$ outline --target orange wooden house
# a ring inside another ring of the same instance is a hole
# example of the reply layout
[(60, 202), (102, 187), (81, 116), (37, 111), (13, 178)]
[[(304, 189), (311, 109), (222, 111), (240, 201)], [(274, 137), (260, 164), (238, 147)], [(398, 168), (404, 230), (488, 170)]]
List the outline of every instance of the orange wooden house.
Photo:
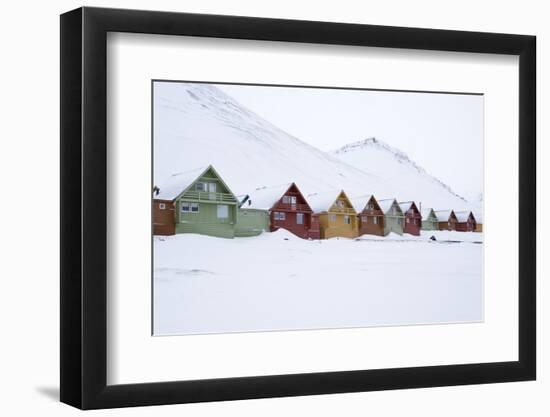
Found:
[(453, 210), (436, 210), (435, 214), (438, 220), (438, 226), (439, 230), (447, 230), (452, 231), (456, 230), (456, 226), (458, 222), (458, 220)]
[(384, 236), (384, 214), (379, 204), (373, 195), (369, 195), (352, 198), (352, 202), (356, 209), (361, 211), (358, 214), (358, 235), (360, 236), (366, 234), (373, 235)]

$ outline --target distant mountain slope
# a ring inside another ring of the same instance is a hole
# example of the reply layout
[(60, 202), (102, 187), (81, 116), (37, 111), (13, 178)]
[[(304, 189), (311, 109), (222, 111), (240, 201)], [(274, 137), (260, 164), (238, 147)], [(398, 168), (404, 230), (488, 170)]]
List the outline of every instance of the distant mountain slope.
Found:
[[(386, 143), (372, 137), (364, 140), (351, 143), (331, 152), (335, 156), (354, 167), (384, 178), (391, 187), (399, 189), (401, 194), (410, 195), (410, 190), (419, 187), (418, 191), (427, 197), (437, 194), (446, 192), (452, 196), (452, 201), (459, 199), (459, 204), (467, 205), (466, 199), (453, 191), (451, 187), (428, 173), (400, 150), (392, 147)], [(432, 198), (428, 198), (427, 204)], [(422, 198), (417, 196), (416, 200)]]
[(435, 208), (463, 207), (465, 201), (444, 184), (429, 175), (398, 151), (371, 147), (377, 164), (370, 163), (371, 157), (362, 157), (368, 163), (360, 163), (356, 157), (360, 153), (340, 150), (332, 154), (324, 152), (287, 133), (255, 114), (213, 85), (177, 83), (156, 83), (154, 95), (154, 182), (160, 188), (170, 175), (202, 166), (212, 164), (236, 195), (244, 195), (259, 187), (296, 182), (306, 196), (313, 193), (336, 193), (343, 188), (350, 197), (373, 193), (378, 197), (397, 197), (400, 201), (414, 199)]

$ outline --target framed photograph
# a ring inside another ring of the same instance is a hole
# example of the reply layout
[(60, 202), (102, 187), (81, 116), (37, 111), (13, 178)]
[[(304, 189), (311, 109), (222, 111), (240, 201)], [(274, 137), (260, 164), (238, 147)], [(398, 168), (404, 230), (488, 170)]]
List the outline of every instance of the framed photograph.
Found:
[(534, 380), (536, 373), (535, 37), (531, 36), (241, 17), (94, 8), (81, 8), (61, 15), (61, 402), (88, 409)]

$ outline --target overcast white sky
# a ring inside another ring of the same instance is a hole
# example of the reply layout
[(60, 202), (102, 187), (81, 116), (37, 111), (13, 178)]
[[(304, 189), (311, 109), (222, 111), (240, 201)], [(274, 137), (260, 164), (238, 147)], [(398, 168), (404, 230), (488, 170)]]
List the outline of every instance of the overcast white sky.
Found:
[(308, 88), (270, 87), (231, 85), (216, 85), (245, 106), (280, 128), (302, 140), (322, 150), (333, 150), (346, 144), (373, 136), (401, 150), (430, 173), (449, 185), (457, 192), (472, 201), (483, 189), (483, 169), (484, 105), (483, 96), (475, 95), (441, 94)]

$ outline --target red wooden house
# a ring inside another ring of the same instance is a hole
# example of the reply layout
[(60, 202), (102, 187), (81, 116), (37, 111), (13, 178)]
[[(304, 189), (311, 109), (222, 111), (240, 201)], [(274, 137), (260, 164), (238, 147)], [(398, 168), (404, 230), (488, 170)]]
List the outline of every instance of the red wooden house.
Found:
[(422, 225), (422, 216), (419, 210), (416, 205), (412, 200), (407, 202), (400, 202), (399, 205), (405, 217), (405, 222), (403, 230), (404, 233), (407, 233), (412, 235), (419, 236)]
[(152, 218), (153, 228), (153, 235), (162, 235), (166, 236), (175, 234), (175, 209), (174, 202), (169, 200), (163, 200), (153, 199), (153, 214)]
[(467, 210), (457, 211), (456, 210), (455, 214), (457, 218), (456, 231), (469, 232), (476, 231), (476, 220), (472, 212)]
[(367, 195), (369, 196), (356, 197), (351, 199), (354, 206), (358, 212), (359, 226), (359, 236), (366, 234), (384, 236), (384, 214), (379, 204), (373, 195)]
[(320, 239), (319, 217), (313, 215), (313, 211), (295, 183), (278, 186), (261, 187), (248, 194), (248, 197), (241, 206), (244, 208), (254, 208), (268, 210), (270, 219), (270, 231), (275, 231), (281, 228), (287, 230), (301, 238), (308, 239)]

